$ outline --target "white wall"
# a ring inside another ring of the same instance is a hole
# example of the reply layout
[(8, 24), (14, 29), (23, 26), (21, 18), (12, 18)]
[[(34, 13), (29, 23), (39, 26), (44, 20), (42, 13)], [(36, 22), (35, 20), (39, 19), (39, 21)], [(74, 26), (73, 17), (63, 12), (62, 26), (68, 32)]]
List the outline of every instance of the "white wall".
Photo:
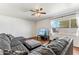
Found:
[(45, 19), (47, 20), (38, 21), (36, 25), (37, 25), (36, 28), (38, 29), (42, 28), (46, 28), (50, 29), (51, 25), (50, 23), (50, 19)]
[(0, 15), (0, 33), (6, 33), (11, 34), (15, 36), (21, 36), (28, 37), (32, 36), (32, 31), (33, 33), (32, 29), (32, 25), (35, 23), (25, 20), (16, 18), (5, 16)]
[(35, 34), (37, 30), (41, 28), (46, 28), (50, 30), (51, 26), (50, 21), (50, 19), (44, 19), (46, 20), (42, 20), (35, 23), (35, 27), (36, 25), (35, 29), (36, 27), (35, 32)]

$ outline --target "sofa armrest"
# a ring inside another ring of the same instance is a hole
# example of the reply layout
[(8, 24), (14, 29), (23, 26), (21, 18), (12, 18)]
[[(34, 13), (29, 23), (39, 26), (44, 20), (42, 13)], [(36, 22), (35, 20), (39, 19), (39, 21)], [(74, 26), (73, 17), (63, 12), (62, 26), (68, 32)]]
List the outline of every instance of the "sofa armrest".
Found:
[(69, 43), (68, 44), (64, 49), (61, 54), (62, 55), (72, 55), (73, 51), (73, 39), (70, 39)]
[(2, 49), (0, 49), (0, 55), (3, 55), (4, 53)]

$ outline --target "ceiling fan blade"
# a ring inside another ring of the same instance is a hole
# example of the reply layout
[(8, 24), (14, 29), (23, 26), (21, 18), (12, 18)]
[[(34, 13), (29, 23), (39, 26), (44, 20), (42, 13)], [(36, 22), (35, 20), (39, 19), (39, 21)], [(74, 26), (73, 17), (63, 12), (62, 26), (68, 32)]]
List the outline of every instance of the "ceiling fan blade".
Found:
[(28, 11), (36, 12), (37, 11), (31, 10)]
[(33, 15), (37, 14), (35, 13), (31, 14)]
[(46, 12), (39, 12), (42, 14), (46, 14)]

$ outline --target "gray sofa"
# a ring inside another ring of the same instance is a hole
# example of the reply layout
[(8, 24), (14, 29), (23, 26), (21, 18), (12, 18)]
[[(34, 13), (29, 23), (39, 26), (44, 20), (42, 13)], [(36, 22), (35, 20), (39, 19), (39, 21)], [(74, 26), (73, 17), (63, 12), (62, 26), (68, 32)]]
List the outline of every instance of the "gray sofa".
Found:
[(32, 52), (28, 54), (30, 55), (72, 55), (73, 53), (73, 49), (72, 45), (73, 47), (72, 43), (72, 39), (68, 39), (68, 40), (69, 41), (65, 40), (65, 38), (63, 39), (59, 39), (58, 41), (58, 39), (50, 42), (49, 44), (43, 47), (44, 46), (42, 46), (31, 51)]
[(72, 55), (73, 54), (72, 50), (73, 52), (72, 48), (73, 49), (72, 45), (73, 47), (73, 40), (68, 38), (58, 39), (57, 39), (53, 41), (49, 42), (50, 43), (44, 46), (42, 45), (37, 41), (33, 39), (29, 40), (23, 37), (15, 37), (9, 34), (2, 33), (1, 35), (0, 33), (0, 54), (5, 55)]

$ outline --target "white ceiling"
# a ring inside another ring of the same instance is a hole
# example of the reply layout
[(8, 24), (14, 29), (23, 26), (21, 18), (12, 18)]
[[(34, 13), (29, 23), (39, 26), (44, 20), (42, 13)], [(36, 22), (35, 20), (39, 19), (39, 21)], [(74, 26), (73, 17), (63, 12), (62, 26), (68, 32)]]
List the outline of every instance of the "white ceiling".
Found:
[[(52, 17), (58, 14), (59, 14), (73, 10), (75, 10), (79, 8), (79, 6), (78, 8), (79, 4), (65, 3), (0, 3), (0, 13), (1, 15), (5, 15), (13, 17), (15, 17), (23, 19), (36, 21), (40, 20), (45, 19), (52, 16)], [(29, 11), (30, 9), (39, 8), (41, 7), (45, 9), (44, 10), (47, 14), (41, 17), (37, 17), (30, 15), (33, 13)], [(28, 12), (23, 12), (26, 11)]]

